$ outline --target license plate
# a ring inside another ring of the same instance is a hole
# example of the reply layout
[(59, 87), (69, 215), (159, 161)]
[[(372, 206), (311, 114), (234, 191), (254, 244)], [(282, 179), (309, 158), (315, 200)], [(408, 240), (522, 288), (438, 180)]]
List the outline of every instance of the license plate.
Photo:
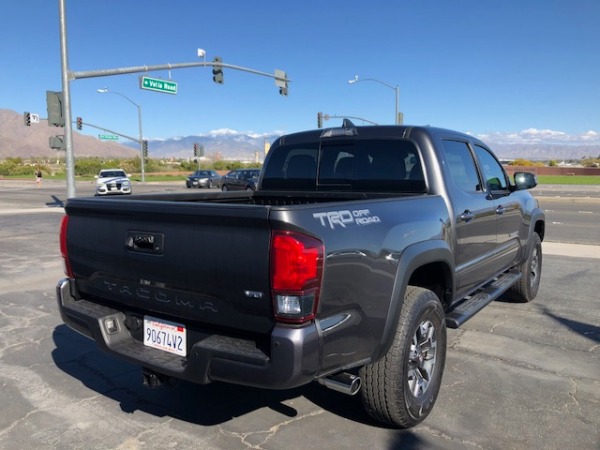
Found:
[(144, 316), (144, 345), (182, 356), (186, 356), (186, 330), (185, 325), (160, 319), (149, 316)]

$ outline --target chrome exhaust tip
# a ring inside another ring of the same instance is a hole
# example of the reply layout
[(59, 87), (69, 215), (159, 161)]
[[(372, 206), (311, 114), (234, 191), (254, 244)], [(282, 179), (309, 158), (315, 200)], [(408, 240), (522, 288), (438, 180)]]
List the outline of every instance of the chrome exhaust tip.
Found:
[(359, 391), (362, 383), (361, 378), (356, 375), (344, 372), (323, 378), (319, 378), (318, 382), (328, 388), (338, 392), (353, 396)]

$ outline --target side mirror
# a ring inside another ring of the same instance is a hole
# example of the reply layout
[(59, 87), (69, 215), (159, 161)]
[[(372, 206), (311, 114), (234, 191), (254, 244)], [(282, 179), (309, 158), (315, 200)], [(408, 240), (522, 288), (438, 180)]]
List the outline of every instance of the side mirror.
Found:
[(522, 190), (531, 189), (537, 186), (537, 177), (535, 174), (527, 172), (515, 172), (514, 177), (515, 183), (517, 190)]

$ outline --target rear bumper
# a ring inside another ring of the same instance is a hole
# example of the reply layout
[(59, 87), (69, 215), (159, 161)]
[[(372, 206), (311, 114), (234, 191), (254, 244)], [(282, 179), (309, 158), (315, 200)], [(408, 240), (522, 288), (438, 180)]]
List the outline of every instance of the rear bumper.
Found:
[(167, 375), (201, 384), (217, 381), (271, 389), (288, 389), (306, 384), (314, 380), (318, 369), (318, 334), (315, 325), (299, 328), (290, 328), (276, 325), (272, 331), (268, 353), (261, 350), (254, 342), (209, 333), (194, 342), (189, 342), (187, 356), (183, 357), (145, 346), (139, 339), (135, 339), (125, 323), (125, 312), (98, 304), (84, 299), (76, 300), (72, 294), (71, 279), (62, 279), (57, 286), (57, 300), (62, 319), (71, 328), (96, 341), (100, 348), (127, 361)]

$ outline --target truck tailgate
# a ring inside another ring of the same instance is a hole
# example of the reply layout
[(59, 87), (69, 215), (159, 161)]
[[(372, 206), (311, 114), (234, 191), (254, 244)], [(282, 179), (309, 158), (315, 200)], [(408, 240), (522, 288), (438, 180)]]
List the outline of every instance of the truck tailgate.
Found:
[(270, 332), (274, 323), (269, 290), (269, 207), (240, 204), (236, 205), (183, 202), (80, 198), (69, 200), (65, 209), (69, 217), (67, 247), (78, 293), (83, 298), (94, 298), (110, 303), (125, 304), (130, 311), (144, 311), (187, 324), (212, 325), (261, 334)]

